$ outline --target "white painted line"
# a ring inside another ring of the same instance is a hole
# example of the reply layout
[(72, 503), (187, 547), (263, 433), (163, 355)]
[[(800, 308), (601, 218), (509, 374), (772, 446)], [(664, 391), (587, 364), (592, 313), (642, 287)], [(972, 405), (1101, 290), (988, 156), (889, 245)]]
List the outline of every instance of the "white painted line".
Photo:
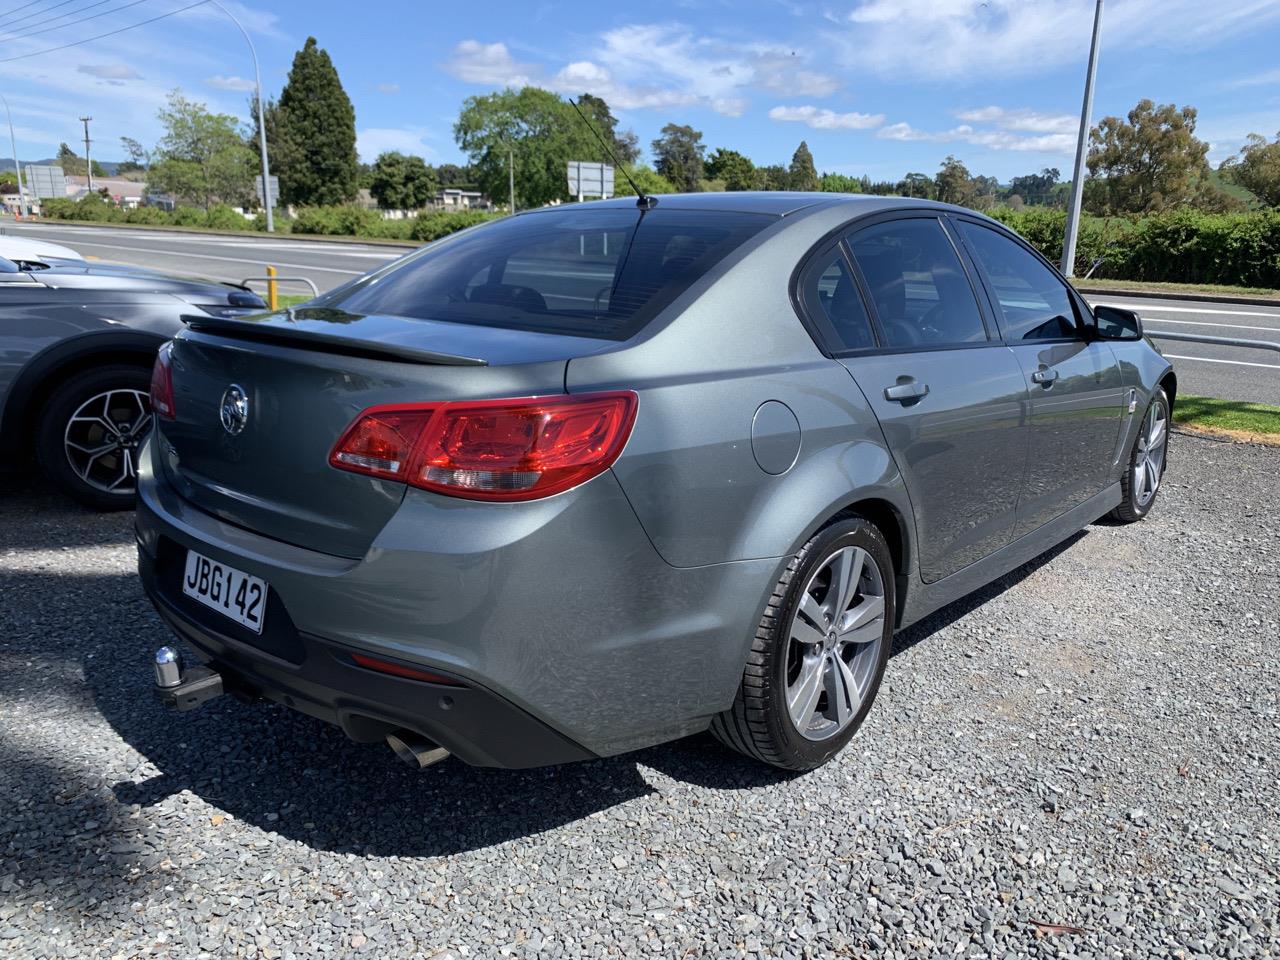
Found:
[(1272, 369), (1280, 369), (1280, 365), (1248, 362), (1201, 357), (1196, 357), (1180, 355), (1164, 354), (1167, 358), (1172, 359), (1186, 360), (1206, 362), (1253, 367)]
[(242, 257), (230, 257), (207, 254), (185, 253), (169, 250), (161, 250), (137, 247), (124, 247), (112, 244), (81, 242), (81, 245), (107, 248), (117, 253), (142, 252), (157, 254), (172, 258), (234, 262), (243, 264), (248, 267), (271, 265), (306, 271), (328, 272), (356, 276), (362, 275), (365, 271), (343, 269), (277, 261), (256, 261)]
[[(1161, 312), (1170, 312), (1200, 314), (1216, 314), (1232, 316), (1245, 316), (1266, 317), (1280, 320), (1280, 313), (1271, 313), (1231, 310), (1174, 307), (1162, 305), (1153, 305), (1145, 308)], [(1113, 306), (1123, 309), (1132, 309), (1133, 305), (1126, 305), (1122, 303), (1105, 303), (1097, 300), (1094, 305), (1104, 305)], [(1137, 311), (1141, 314), (1144, 309), (1142, 305), (1137, 305)]]
[[(1152, 317), (1148, 318), (1144, 317), (1144, 321), (1172, 324), (1222, 328), (1222, 329), (1263, 331), (1275, 333), (1280, 333), (1280, 327), (1253, 326), (1223, 323), (1191, 321)], [(1158, 335), (1153, 331), (1151, 335)]]

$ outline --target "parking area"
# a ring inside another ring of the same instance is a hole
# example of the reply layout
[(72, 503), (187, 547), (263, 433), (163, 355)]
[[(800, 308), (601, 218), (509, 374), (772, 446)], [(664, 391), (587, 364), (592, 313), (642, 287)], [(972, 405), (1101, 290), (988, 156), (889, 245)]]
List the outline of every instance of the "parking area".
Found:
[(222, 700), (193, 715), (166, 715), (149, 697), (148, 655), (167, 635), (136, 584), (130, 517), (90, 515), (46, 492), (38, 480), (0, 480), (0, 957), (298, 957), (399, 954), (426, 957), (892, 957), (915, 956), (1240, 957), (1273, 955), (1280, 937), (1280, 707), (1280, 511), (1280, 450), (1177, 435), (1161, 500), (1151, 520), (1126, 528), (1099, 522), (1058, 549), (899, 636), (881, 698), (864, 728), (836, 763), (796, 778), (758, 767), (703, 737), (599, 762), (528, 772), (475, 770), (453, 761), (413, 774), (384, 747), (351, 744), (338, 731), (285, 711)]

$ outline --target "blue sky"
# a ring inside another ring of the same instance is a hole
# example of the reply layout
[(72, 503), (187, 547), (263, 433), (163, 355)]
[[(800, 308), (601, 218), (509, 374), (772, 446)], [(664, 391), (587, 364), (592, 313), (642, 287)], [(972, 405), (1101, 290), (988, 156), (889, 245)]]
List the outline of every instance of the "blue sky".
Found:
[[(589, 2), (377, 3), (364, 21), (359, 4), (288, 0), (248, 4), (225, 0), (255, 37), (269, 97), (278, 94), (294, 52), (310, 33), (331, 53), (356, 108), (361, 154), (369, 161), (384, 148), (417, 152), (432, 162), (461, 161), (450, 127), (465, 96), (532, 82), (569, 95), (587, 91), (603, 96), (646, 146), (669, 120), (694, 125), (708, 145), (738, 148), (759, 163), (786, 163), (802, 138), (808, 141), (820, 169), (896, 180), (909, 169), (932, 173), (950, 152), (976, 172), (1007, 178), (1046, 166), (1071, 167), (1093, 0), (849, 0), (819, 4), (790, 0), (677, 0), (660, 5)], [(0, 90), (9, 100), (23, 160), (53, 155), (60, 141), (77, 142), (81, 114), (92, 114), (96, 157), (119, 160), (122, 134), (153, 144), (160, 132), (154, 114), (171, 88), (246, 119), (252, 67), (247, 47), (230, 22), (209, 4), (128, 32), (61, 51), (13, 59), (179, 9), (192, 0), (0, 0)], [(1200, 136), (1211, 143), (1214, 163), (1234, 152), (1250, 131), (1275, 136), (1280, 126), (1280, 0), (1107, 0), (1095, 117), (1127, 111), (1140, 97), (1200, 107)]]

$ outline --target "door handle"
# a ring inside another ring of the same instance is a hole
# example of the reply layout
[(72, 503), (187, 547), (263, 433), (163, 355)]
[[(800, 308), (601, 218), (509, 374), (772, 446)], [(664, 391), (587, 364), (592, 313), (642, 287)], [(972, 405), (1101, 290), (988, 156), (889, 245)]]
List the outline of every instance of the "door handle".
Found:
[(906, 403), (921, 399), (929, 394), (929, 385), (919, 383), (912, 378), (906, 377), (900, 377), (898, 381), (894, 386), (886, 387), (884, 391), (885, 398), (890, 401)]
[(1032, 381), (1046, 387), (1051, 386), (1059, 377), (1057, 370), (1046, 368), (1042, 368), (1032, 373), (1031, 376)]

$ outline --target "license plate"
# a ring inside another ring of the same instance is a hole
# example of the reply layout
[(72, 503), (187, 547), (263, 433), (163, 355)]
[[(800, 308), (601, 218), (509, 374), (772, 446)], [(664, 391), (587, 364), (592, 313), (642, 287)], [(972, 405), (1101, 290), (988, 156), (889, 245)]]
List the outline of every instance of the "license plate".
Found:
[(264, 581), (224, 564), (212, 560), (194, 551), (188, 551), (182, 587), (183, 593), (261, 635), (267, 595), (267, 586)]

